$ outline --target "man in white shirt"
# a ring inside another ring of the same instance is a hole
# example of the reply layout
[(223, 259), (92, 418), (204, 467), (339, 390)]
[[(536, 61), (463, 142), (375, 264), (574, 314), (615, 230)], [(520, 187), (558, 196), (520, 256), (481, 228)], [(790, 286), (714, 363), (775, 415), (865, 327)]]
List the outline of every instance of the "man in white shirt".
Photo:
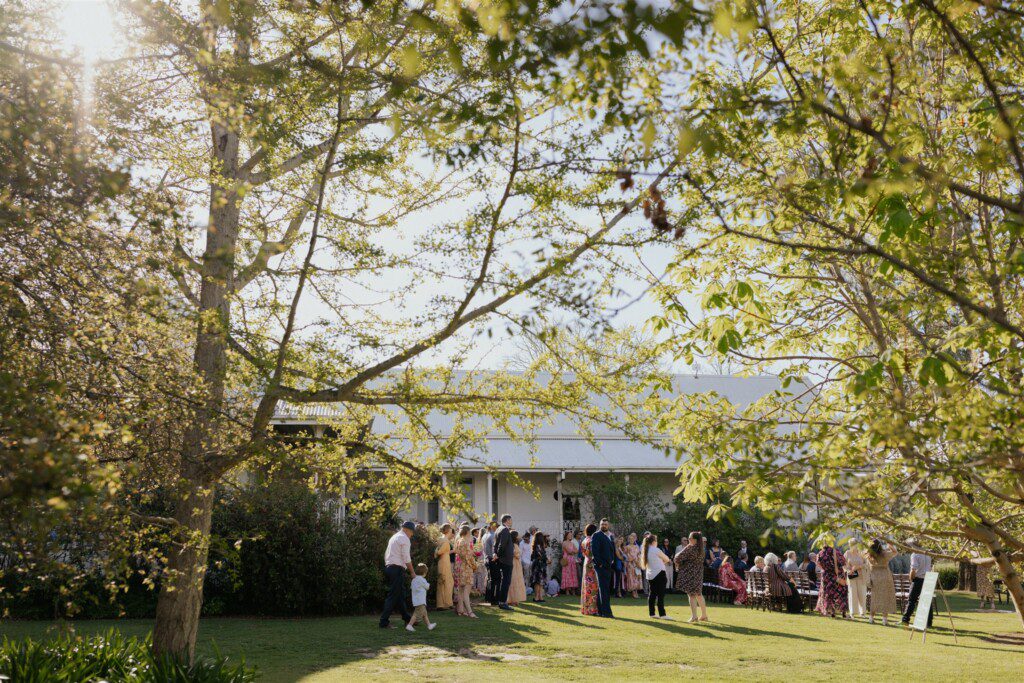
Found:
[[(903, 625), (909, 625), (917, 606), (923, 587), (925, 574), (931, 571), (932, 563), (931, 557), (923, 553), (913, 552), (910, 558), (910, 571), (909, 578), (911, 582), (911, 587), (902, 621)], [(933, 614), (932, 606), (930, 604), (927, 624), (929, 628), (932, 626)]]
[(388, 587), (388, 593), (380, 619), (379, 628), (393, 628), (389, 622), (391, 613), (397, 608), (406, 624), (411, 620), (411, 616), (406, 606), (405, 585), (406, 576), (404, 572), (408, 571), (410, 575), (414, 574), (414, 568), (411, 559), (411, 538), (415, 529), (415, 524), (408, 520), (389, 540), (385, 554), (385, 567), (384, 572)]

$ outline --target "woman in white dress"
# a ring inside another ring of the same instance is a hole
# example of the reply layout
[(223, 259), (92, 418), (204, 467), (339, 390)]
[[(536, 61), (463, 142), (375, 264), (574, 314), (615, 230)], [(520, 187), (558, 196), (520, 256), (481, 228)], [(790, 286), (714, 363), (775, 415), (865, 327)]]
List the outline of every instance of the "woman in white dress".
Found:
[(512, 576), (508, 593), (507, 602), (510, 605), (515, 605), (526, 601), (525, 583), (523, 573), (522, 556), (519, 544), (518, 531), (511, 531), (511, 537), (514, 547), (514, 554), (515, 558), (513, 563)]

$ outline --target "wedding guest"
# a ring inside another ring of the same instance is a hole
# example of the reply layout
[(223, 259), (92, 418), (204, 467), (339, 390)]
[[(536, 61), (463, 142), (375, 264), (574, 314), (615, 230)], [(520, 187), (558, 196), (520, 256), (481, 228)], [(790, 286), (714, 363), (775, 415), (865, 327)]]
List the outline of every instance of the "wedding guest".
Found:
[(850, 617), (865, 616), (867, 604), (867, 592), (869, 580), (867, 558), (861, 553), (856, 541), (851, 541), (848, 549), (844, 556), (846, 563), (846, 571), (849, 606)]
[(724, 556), (724, 552), (721, 547), (719, 539), (715, 538), (710, 546), (706, 551), (707, 564), (717, 572), (718, 569)]
[(614, 537), (614, 552), (615, 556), (613, 582), (613, 594), (622, 599), (623, 595), (625, 568), (625, 557), (622, 537)]
[(733, 568), (741, 580), (746, 580), (746, 572), (750, 566), (747, 562), (748, 558), (745, 552), (741, 553), (733, 564)]
[(487, 568), (484, 560), (482, 538), (485, 532), (485, 528), (478, 528), (473, 530), (474, 548), (474, 554), (477, 560), (475, 572), (473, 577), (472, 590), (474, 594), (479, 595), (484, 594), (486, 590), (487, 576)]
[(427, 624), (428, 630), (433, 630), (437, 624), (430, 622), (426, 606), (427, 598), (427, 594), (430, 584), (425, 578), (428, 570), (427, 565), (423, 563), (418, 563), (415, 568), (416, 574), (411, 583), (412, 603), (414, 610), (412, 616), (407, 625), (406, 629), (411, 632), (415, 631), (414, 625), (421, 620)]
[(613, 542), (609, 534), (609, 523), (608, 519), (602, 519), (598, 530), (591, 535), (591, 549), (593, 561), (598, 581), (598, 617), (613, 618), (610, 601), (615, 568), (616, 555)]
[(500, 609), (507, 611), (511, 609), (507, 603), (507, 598), (511, 582), (514, 562), (514, 545), (511, 534), (512, 517), (508, 514), (501, 516), (501, 525), (495, 536), (492, 562), (497, 566), (498, 574), (498, 583), (495, 589), (494, 597)]
[[(923, 553), (915, 552), (910, 555), (910, 570), (909, 575), (911, 586), (906, 608), (902, 620), (903, 625), (909, 625), (917, 606), (923, 586), (925, 575), (931, 570), (932, 564), (931, 557)], [(933, 610), (930, 604), (927, 625), (931, 629), (933, 617)]]
[(454, 586), (453, 568), (451, 562), (451, 553), (453, 549), (454, 530), (451, 524), (445, 523), (441, 528), (442, 537), (435, 551), (435, 556), (437, 560), (437, 580), (436, 605), (438, 610), (446, 610), (452, 608), (453, 604)]
[(456, 550), (458, 578), (458, 590), (456, 604), (456, 613), (463, 616), (477, 618), (473, 611), (470, 596), (477, 567), (476, 545), (469, 527), (464, 525), (460, 528), (458, 540), (456, 544)]
[[(763, 557), (764, 571), (769, 583), (769, 594), (773, 597), (780, 597), (784, 599), (788, 613), (801, 613), (803, 602), (796, 586), (780, 565), (779, 557), (772, 552)], [(755, 558), (755, 565), (761, 557)]]
[(741, 540), (739, 549), (737, 553), (737, 557), (745, 556), (749, 557), (749, 552), (747, 542), (746, 540)]
[(991, 577), (991, 570), (992, 568), (990, 564), (976, 565), (976, 592), (979, 599), (979, 609), (984, 609), (987, 602), (990, 610), (995, 610), (995, 597), (994, 584)]
[(581, 544), (581, 554), (584, 559), (581, 584), (581, 614), (590, 616), (598, 614), (598, 580), (593, 562), (591, 548), (591, 538), (597, 530), (596, 524), (588, 524), (585, 530), (585, 536)]
[(561, 571), (561, 589), (566, 591), (570, 595), (574, 595), (579, 586), (578, 566), (576, 561), (578, 552), (578, 549), (574, 541), (572, 532), (567, 531), (564, 535), (562, 545), (561, 543), (562, 556), (560, 561)]
[(388, 592), (379, 621), (379, 628), (393, 628), (390, 624), (390, 615), (396, 608), (400, 613), (404, 621), (407, 625), (411, 618), (405, 603), (405, 591), (406, 569), (411, 576), (414, 572), (411, 556), (411, 538), (416, 528), (415, 522), (406, 521), (401, 527), (389, 540), (385, 554), (385, 565), (384, 574), (388, 584)]
[(868, 578), (871, 590), (871, 595), (869, 616), (870, 622), (874, 624), (875, 614), (881, 614), (883, 625), (888, 626), (888, 614), (897, 612), (898, 608), (893, 575), (889, 567), (889, 562), (896, 553), (890, 546), (884, 545), (880, 539), (876, 538), (872, 542), (868, 549), (867, 562), (870, 568), (870, 573)]
[(818, 561), (820, 570), (819, 593), (816, 609), (824, 615), (832, 617), (839, 613), (846, 618), (848, 607), (848, 593), (843, 570), (845, 559), (832, 546), (826, 546), (818, 552)]
[[(674, 569), (673, 564), (670, 560), (665, 567), (667, 582), (667, 587), (666, 592), (674, 592)], [(670, 539), (666, 536), (661, 539), (660, 548), (663, 554), (670, 558), (674, 557), (674, 555), (671, 551)]]
[[(667, 585), (666, 567), (672, 560), (658, 547), (657, 538), (654, 534), (649, 534), (644, 539), (641, 549), (640, 564), (645, 573), (650, 589), (648, 596), (648, 604), (649, 614), (652, 618), (667, 619), (664, 601)], [(656, 605), (658, 613), (654, 614)]]
[[(527, 531), (523, 536), (519, 544), (522, 568), (522, 574), (525, 580), (529, 579), (530, 573), (532, 546), (532, 533)], [(524, 582), (524, 591), (526, 586)]]
[(809, 581), (816, 586), (818, 581), (817, 576), (817, 554), (811, 551), (807, 556), (808, 561), (806, 569)]
[(519, 540), (519, 535), (517, 531), (512, 531), (512, 540), (514, 544), (514, 559), (511, 580), (508, 594), (507, 603), (513, 606), (526, 601), (525, 583), (523, 569), (521, 544)]
[(534, 588), (533, 598), (534, 602), (544, 602), (544, 592), (547, 581), (547, 569), (548, 565), (547, 550), (547, 545), (545, 535), (538, 530), (533, 536), (531, 552), (531, 574), (530, 583)]
[(799, 563), (797, 561), (797, 553), (791, 550), (785, 554), (786, 558), (782, 566), (783, 570), (787, 572), (794, 572), (800, 569)]
[(734, 605), (742, 605), (746, 600), (746, 583), (739, 576), (733, 567), (731, 559), (727, 554), (722, 559), (721, 565), (719, 569), (719, 585), (720, 585), (735, 592), (735, 596)]
[(497, 605), (497, 595), (501, 579), (499, 564), (493, 559), (495, 538), (497, 534), (498, 524), (492, 520), (487, 527), (487, 533), (483, 536), (482, 543), (483, 558), (486, 571), (485, 595), (484, 601), (493, 606)]
[(642, 587), (642, 569), (640, 565), (641, 555), (641, 548), (636, 544), (637, 534), (631, 533), (628, 538), (622, 549), (624, 557), (624, 565), (623, 588), (627, 593), (628, 591), (635, 600), (638, 596), (638, 592)]
[(750, 572), (764, 572), (766, 569), (766, 565), (765, 558), (761, 556), (756, 556), (754, 559), (754, 565), (746, 571)]
[[(704, 541), (700, 532), (694, 531), (689, 534), (687, 545), (674, 557), (674, 562), (677, 573), (677, 586), (687, 594), (692, 617), (687, 622), (692, 623), (699, 621), (708, 622), (705, 599), (702, 594), (703, 574), (703, 560), (705, 556)], [(700, 615), (699, 620), (697, 609), (699, 605)]]

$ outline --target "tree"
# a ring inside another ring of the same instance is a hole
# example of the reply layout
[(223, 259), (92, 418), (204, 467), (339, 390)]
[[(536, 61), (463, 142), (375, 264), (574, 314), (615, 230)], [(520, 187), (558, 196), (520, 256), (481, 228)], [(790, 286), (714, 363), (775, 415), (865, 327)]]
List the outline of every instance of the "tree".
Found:
[[(666, 312), (653, 322), (673, 335), (669, 346), (680, 358), (718, 356), (749, 372), (780, 372), (783, 389), (749, 406), (736, 406), (714, 396), (690, 396), (665, 423), (690, 458), (681, 470), (687, 497), (788, 510), (796, 520), (815, 510), (811, 525), (823, 533), (856, 527), (941, 556), (966, 559), (971, 544), (984, 545), (1021, 611), (1024, 589), (1014, 563), (1024, 559), (1024, 440), (1022, 414), (1021, 226), (1024, 222), (1020, 141), (1020, 13), (1000, 3), (842, 2), (813, 10), (803, 2), (720, 6), (704, 57), (683, 98), (661, 102), (687, 167), (665, 191), (690, 206), (703, 206), (703, 217), (686, 225), (689, 246), (704, 245), (695, 258), (681, 259), (661, 293)], [(681, 55), (669, 55), (649, 69), (664, 80), (678, 73)], [(688, 292), (703, 292), (698, 314), (682, 297)]]
[[(484, 413), (521, 440), (549, 411), (566, 408), (588, 420), (600, 411), (581, 400), (590, 390), (587, 373), (539, 386), (533, 379), (542, 364), (519, 376), (452, 373), (496, 317), (521, 333), (543, 336), (543, 327), (573, 319), (594, 320), (609, 289), (612, 245), (638, 245), (653, 239), (643, 225), (626, 220), (640, 201), (613, 188), (611, 172), (594, 178), (573, 174), (577, 159), (608, 143), (608, 128), (549, 120), (551, 101), (496, 36), (503, 28), (484, 10), (476, 14), (445, 5), (412, 9), (405, 3), (285, 3), (202, 0), (196, 7), (130, 0), (124, 3), (137, 52), (100, 65), (95, 114), (115, 155), (134, 168), (134, 191), (117, 203), (126, 213), (139, 195), (167, 208), (120, 228), (144, 245), (143, 257), (160, 284), (176, 287), (166, 306), (192, 326), (192, 340), (171, 333), (170, 345), (191, 355), (190, 383), (175, 402), (182, 434), (168, 449), (139, 456), (162, 474), (174, 495), (174, 514), (158, 521), (171, 536), (158, 602), (153, 648), (186, 659), (194, 652), (216, 486), (241, 469), (297, 457), (308, 458), (332, 480), (342, 484), (370, 465), (385, 464), (395, 473), (381, 485), (392, 490), (417, 490), (458, 500), (459, 492), (437, 490), (436, 470), (483, 436), (467, 417)], [(334, 404), (333, 441), (288, 447), (273, 440), (269, 422), (283, 400), (294, 406)], [(457, 427), (445, 442), (430, 432), (423, 418), (431, 409), (449, 413)], [(604, 375), (598, 385), (627, 394), (625, 383)], [(16, 53), (43, 54), (28, 40)], [(550, 323), (539, 324), (536, 309), (544, 309)]]
[[(119, 227), (123, 219), (115, 202), (127, 194), (131, 178), (117, 161), (117, 150), (100, 143), (83, 115), (74, 72), (56, 51), (33, 51), (29, 36), (46, 35), (46, 17), (24, 3), (14, 3), (0, 10), (4, 49), (0, 50), (0, 234), (5, 246), (0, 261), (0, 518), (3, 529), (0, 552), (11, 561), (2, 586), (46, 583), (63, 590), (54, 593), (71, 597), (90, 567), (101, 568), (113, 589), (125, 582), (128, 556), (143, 545), (136, 526), (145, 516), (123, 504), (126, 489), (142, 497), (155, 478), (153, 472), (124, 466), (178, 438), (176, 401), (160, 401), (187, 387), (188, 366), (179, 350), (166, 340), (175, 338), (174, 319), (144, 257), (145, 243)], [(67, 597), (54, 607), (56, 616), (72, 615), (80, 607)], [(154, 219), (161, 214), (139, 194), (129, 209), (145, 206)]]

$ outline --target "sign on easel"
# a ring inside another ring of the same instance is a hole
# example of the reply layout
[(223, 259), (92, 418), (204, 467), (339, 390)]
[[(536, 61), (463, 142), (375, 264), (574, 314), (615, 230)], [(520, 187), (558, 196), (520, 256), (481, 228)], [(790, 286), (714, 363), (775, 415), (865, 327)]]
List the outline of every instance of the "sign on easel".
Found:
[[(938, 582), (939, 572), (930, 571), (925, 574), (915, 614), (914, 620), (911, 626), (911, 641), (915, 631), (921, 631), (923, 644), (925, 642), (931, 608)], [(943, 590), (942, 595), (952, 628), (955, 643), (957, 639), (951, 611)]]

